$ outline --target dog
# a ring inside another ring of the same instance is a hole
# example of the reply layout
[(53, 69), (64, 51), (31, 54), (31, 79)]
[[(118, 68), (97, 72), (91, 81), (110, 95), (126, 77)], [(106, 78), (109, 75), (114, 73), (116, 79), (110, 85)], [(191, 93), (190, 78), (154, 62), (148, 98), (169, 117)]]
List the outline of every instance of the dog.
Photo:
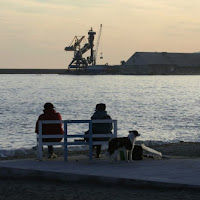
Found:
[(115, 138), (111, 139), (108, 144), (108, 149), (106, 155), (108, 155), (110, 157), (111, 161), (117, 160), (118, 154), (121, 151), (123, 151), (125, 158), (126, 161), (132, 161), (132, 152), (135, 144), (136, 138), (140, 136), (140, 134), (135, 130), (131, 130), (130, 132), (129, 130), (129, 135), (127, 137), (123, 137)]

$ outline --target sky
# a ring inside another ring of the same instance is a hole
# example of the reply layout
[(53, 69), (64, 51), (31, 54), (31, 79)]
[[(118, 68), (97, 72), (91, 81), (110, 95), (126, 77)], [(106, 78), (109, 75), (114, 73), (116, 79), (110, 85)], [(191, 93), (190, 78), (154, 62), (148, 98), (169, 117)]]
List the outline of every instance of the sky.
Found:
[[(67, 68), (73, 57), (73, 52), (68, 52), (64, 51), (65, 47), (70, 45), (75, 35), (76, 36), (88, 36), (88, 32), (92, 27), (97, 33), (95, 38), (97, 40), (101, 23), (103, 27), (98, 50), (97, 60), (97, 64), (103, 64), (118, 65), (121, 61), (126, 60), (136, 52), (189, 52), (200, 52), (200, 0), (139, 0), (1, 0), (0, 3), (0, 68), (42, 68), (63, 69)], [(99, 59), (101, 54), (102, 53), (103, 59)]]

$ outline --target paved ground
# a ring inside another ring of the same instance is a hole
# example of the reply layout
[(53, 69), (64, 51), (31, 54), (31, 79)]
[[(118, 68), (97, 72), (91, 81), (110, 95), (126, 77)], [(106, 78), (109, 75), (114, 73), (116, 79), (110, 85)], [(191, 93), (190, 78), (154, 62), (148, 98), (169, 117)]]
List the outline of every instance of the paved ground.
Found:
[(110, 199), (119, 200), (181, 200), (199, 200), (200, 192), (196, 190), (176, 189), (160, 188), (137, 188), (133, 187), (113, 186), (105, 186), (101, 184), (95, 184), (72, 182), (67, 182), (43, 181), (23, 180), (19, 179), (15, 180), (12, 179), (8, 180), (4, 179), (0, 179), (0, 199), (3, 200), (55, 200), (112, 200)]
[(121, 162), (111, 163), (107, 160), (97, 160), (91, 161), (77, 157), (78, 158), (71, 161), (65, 162), (61, 159), (53, 160), (46, 160), (39, 162), (35, 160), (20, 160), (0, 161), (0, 177), (8, 177), (40, 179), (45, 179), (63, 181), (75, 181), (91, 183), (101, 183), (105, 185), (120, 185), (129, 186), (131, 185), (136, 186), (149, 187), (186, 188), (200, 189), (200, 159), (180, 159), (158, 160), (149, 160), (135, 161), (132, 163)]
[(134, 199), (141, 200), (169, 200), (184, 199), (197, 200), (200, 196), (200, 159), (180, 159), (158, 160), (150, 160), (136, 161), (132, 163), (126, 163), (122, 162), (112, 163), (106, 160), (102, 159), (90, 161), (86, 158), (76, 157), (74, 159), (64, 163), (63, 159), (47, 160), (40, 162), (33, 159), (0, 161), (0, 200), (27, 200), (35, 199), (78, 200), (108, 200), (112, 199), (119, 200), (130, 200)]

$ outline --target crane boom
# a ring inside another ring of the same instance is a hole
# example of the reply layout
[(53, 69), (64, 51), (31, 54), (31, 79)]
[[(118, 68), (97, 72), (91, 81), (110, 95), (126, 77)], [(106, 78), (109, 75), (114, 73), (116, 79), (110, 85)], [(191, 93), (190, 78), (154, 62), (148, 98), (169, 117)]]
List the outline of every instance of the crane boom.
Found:
[(101, 34), (102, 30), (102, 25), (101, 23), (99, 33), (96, 45), (96, 49), (94, 57), (94, 62), (96, 65), (96, 61), (98, 53), (98, 49), (100, 41)]
[(82, 41), (85, 37), (86, 36), (80, 36), (82, 37), (75, 36), (74, 39), (73, 39), (71, 44), (70, 45), (70, 46), (65, 47), (65, 51), (76, 51), (78, 47), (80, 50), (80, 45)]

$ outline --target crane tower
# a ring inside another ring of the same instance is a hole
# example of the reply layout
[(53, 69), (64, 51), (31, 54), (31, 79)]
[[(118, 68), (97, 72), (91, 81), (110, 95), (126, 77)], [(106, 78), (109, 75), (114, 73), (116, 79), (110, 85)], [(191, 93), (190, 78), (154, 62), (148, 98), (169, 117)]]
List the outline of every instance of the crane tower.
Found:
[[(74, 52), (74, 56), (72, 60), (69, 65), (69, 69), (71, 68), (82, 69), (87, 68), (87, 66), (96, 64), (96, 59), (97, 53), (100, 37), (102, 26), (102, 24), (100, 30), (100, 31), (97, 43), (96, 50), (95, 52), (94, 47), (94, 38), (96, 34), (96, 32), (94, 32), (92, 28), (88, 31), (88, 41), (83, 44), (82, 43), (84, 42), (85, 38), (85, 36), (75, 36), (70, 45), (70, 46), (65, 47), (64, 51), (72, 51)], [(89, 56), (86, 58), (83, 57), (83, 54), (89, 51), (90, 49), (90, 56)]]

